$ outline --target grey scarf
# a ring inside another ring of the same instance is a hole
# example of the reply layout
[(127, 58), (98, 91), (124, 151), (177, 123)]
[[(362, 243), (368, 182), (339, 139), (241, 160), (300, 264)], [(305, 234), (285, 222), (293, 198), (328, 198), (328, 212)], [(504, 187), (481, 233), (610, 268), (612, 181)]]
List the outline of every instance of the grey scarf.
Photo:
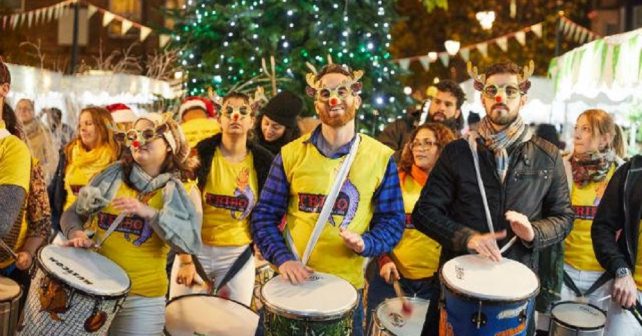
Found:
[[(153, 229), (161, 238), (180, 250), (184, 252), (194, 254), (201, 250), (201, 214), (197, 212), (190, 198), (181, 181), (170, 173), (164, 173), (152, 178), (141, 169), (138, 165), (134, 164), (129, 179), (140, 193), (147, 193), (162, 188), (163, 198), (163, 207), (158, 211), (157, 219), (149, 221)], [(115, 196), (123, 180), (123, 171), (120, 162), (111, 165), (91, 180), (90, 184), (80, 190), (76, 203), (76, 211), (79, 215), (88, 216), (93, 215), (108, 205)]]
[(502, 182), (504, 181), (508, 167), (509, 159), (507, 149), (514, 144), (528, 141), (531, 137), (531, 133), (519, 114), (514, 122), (505, 129), (499, 132), (495, 131), (488, 116), (486, 116), (481, 120), (478, 131), (488, 148), (493, 151), (495, 158), (497, 172)]

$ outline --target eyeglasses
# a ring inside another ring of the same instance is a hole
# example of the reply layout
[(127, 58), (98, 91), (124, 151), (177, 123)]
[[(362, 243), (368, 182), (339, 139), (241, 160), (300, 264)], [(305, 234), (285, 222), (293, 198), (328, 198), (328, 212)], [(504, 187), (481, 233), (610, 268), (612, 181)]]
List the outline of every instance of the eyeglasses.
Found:
[(410, 145), (411, 149), (413, 149), (421, 147), (433, 148), (434, 147), (439, 147), (439, 143), (425, 139), (415, 139)]
[(150, 128), (142, 130), (131, 129), (126, 132), (114, 132), (114, 138), (116, 141), (124, 143), (128, 147), (132, 146), (137, 147), (143, 146), (148, 143), (158, 138), (162, 137), (163, 130), (159, 128)]
[(247, 116), (251, 113), (251, 108), (247, 105), (243, 105), (238, 107), (234, 107), (229, 105), (226, 105), (222, 107), (223, 114), (230, 119), (235, 112), (237, 113), (243, 118)]
[(483, 88), (482, 92), (485, 97), (491, 99), (496, 97), (500, 92), (500, 91), (504, 91), (506, 97), (510, 99), (517, 98), (521, 93), (520, 89), (514, 86), (509, 85), (503, 86), (487, 85)]
[(344, 100), (351, 95), (353, 91), (350, 87), (341, 85), (333, 89), (323, 88), (317, 91), (317, 99), (322, 102), (326, 102), (332, 98), (332, 97), (336, 97), (340, 99)]

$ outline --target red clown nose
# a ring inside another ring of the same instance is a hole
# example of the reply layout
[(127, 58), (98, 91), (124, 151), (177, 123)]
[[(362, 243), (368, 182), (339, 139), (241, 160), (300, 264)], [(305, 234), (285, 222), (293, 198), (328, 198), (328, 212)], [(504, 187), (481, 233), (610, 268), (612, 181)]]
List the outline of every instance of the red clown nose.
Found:
[(238, 122), (239, 116), (238, 114), (234, 114), (233, 116), (233, 120), (236, 122), (237, 120)]
[(495, 99), (497, 103), (501, 103), (502, 101), (502, 97), (500, 96), (496, 96)]
[(332, 108), (333, 107), (339, 104), (339, 99), (335, 97), (334, 97), (329, 100), (329, 103)]
[(137, 140), (136, 140), (132, 142), (132, 146), (135, 148), (141, 147), (140, 146), (140, 142)]

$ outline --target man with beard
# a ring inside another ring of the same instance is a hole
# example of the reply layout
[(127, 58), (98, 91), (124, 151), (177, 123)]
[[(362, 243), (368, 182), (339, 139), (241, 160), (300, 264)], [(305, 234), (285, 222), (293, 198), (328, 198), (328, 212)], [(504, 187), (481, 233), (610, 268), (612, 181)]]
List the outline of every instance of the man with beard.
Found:
[(442, 80), (436, 85), (437, 91), (431, 102), (428, 113), (428, 121), (442, 123), (450, 128), (459, 136), (464, 125), (464, 119), (461, 111), (461, 107), (465, 100), (465, 95), (462, 89), (455, 81), (445, 79), (447, 80)]
[[(573, 217), (562, 158), (556, 147), (532, 134), (518, 113), (527, 100), (526, 94), (530, 86), (528, 78), (532, 73), (533, 62), (522, 71), (516, 64), (508, 62), (491, 65), (484, 75), (478, 76), (476, 68), (470, 72), (475, 82), (475, 89), (481, 92), (481, 99), (487, 115), (480, 122), (477, 137), (473, 133), (470, 140), (461, 139), (451, 143), (445, 147), (413, 211), (412, 219), (418, 229), (442, 245), (440, 266), (452, 258), (473, 252), (494, 261), (499, 261), (504, 257), (518, 261), (536, 271), (535, 252), (563, 240), (570, 231)], [(438, 318), (437, 305), (431, 304), (422, 335), (435, 335)], [(478, 154), (479, 168), (488, 206), (490, 223), (487, 223), (473, 158), (473, 149)], [(516, 236), (518, 241), (502, 255), (498, 245), (503, 246)], [(533, 316), (529, 316), (528, 330), (530, 334), (534, 329)]]
[[(404, 228), (403, 206), (396, 165), (392, 157), (392, 150), (372, 138), (355, 132), (355, 114), (361, 103), (360, 93), (362, 71), (352, 71), (341, 65), (331, 64), (321, 69), (317, 74), (310, 74), (306, 77), (308, 84), (307, 93), (314, 98), (315, 109), (322, 123), (310, 134), (305, 135), (284, 146), (273, 162), (258, 203), (253, 211), (251, 222), (254, 239), (264, 257), (278, 268), (280, 274), (294, 284), (302, 283), (316, 271), (333, 274), (351, 283), (361, 295), (364, 284), (363, 266), (366, 258), (378, 256), (391, 250), (400, 239)], [(323, 229), (306, 265), (300, 261), (320, 213), (326, 198), (344, 161), (351, 151), (356, 149), (356, 153), (327, 221), (320, 224)], [(362, 300), (359, 294), (359, 304), (353, 318), (353, 335), (363, 335), (362, 321), (363, 317)], [(284, 217), (287, 224), (283, 236), (278, 227)]]

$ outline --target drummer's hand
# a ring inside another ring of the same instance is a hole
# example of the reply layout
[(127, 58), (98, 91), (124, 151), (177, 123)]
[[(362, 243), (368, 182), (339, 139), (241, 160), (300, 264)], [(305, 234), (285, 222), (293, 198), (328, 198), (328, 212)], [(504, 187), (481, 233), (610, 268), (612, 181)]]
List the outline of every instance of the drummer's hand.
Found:
[(355, 233), (345, 229), (340, 229), (340, 235), (343, 240), (345, 245), (357, 253), (362, 253), (365, 248), (365, 243), (363, 239), (360, 234)]
[(380, 276), (385, 280), (383, 281), (389, 282), (392, 274), (394, 280), (400, 280), (399, 272), (398, 271), (394, 262), (390, 261), (386, 263), (380, 268)]
[(623, 307), (628, 308), (632, 307), (636, 301), (637, 292), (637, 288), (632, 275), (628, 275), (621, 278), (617, 278), (614, 280), (613, 287), (612, 299)]
[(146, 205), (135, 198), (118, 197), (114, 198), (111, 204), (115, 209), (121, 212), (125, 212), (130, 214), (134, 214), (149, 220), (153, 218), (156, 214), (156, 210)]
[(192, 287), (194, 283), (194, 277), (196, 273), (195, 266), (192, 261), (189, 263), (179, 263), (179, 269), (176, 280), (177, 283), (188, 287)]
[(528, 217), (518, 212), (514, 211), (506, 211), (505, 216), (506, 220), (510, 223), (511, 227), (516, 236), (527, 242), (532, 242), (535, 236), (534, 231)]
[(476, 252), (480, 255), (490, 259), (497, 262), (501, 261), (502, 257), (499, 249), (497, 245), (497, 240), (502, 239), (506, 237), (506, 231), (504, 230), (499, 232), (482, 234), (477, 233), (472, 235), (467, 244), (468, 249)]
[(91, 248), (95, 246), (95, 242), (93, 240), (89, 239), (87, 235), (81, 230), (77, 230), (72, 232), (67, 242), (64, 243), (64, 246), (69, 246), (79, 248)]
[(313, 271), (312, 269), (308, 267), (303, 265), (300, 261), (291, 260), (283, 263), (278, 268), (279, 272), (284, 278), (288, 280), (293, 284), (298, 284), (303, 282), (309, 278), (312, 275)]
[(17, 253), (16, 267), (20, 270), (26, 270), (30, 268), (32, 264), (33, 260), (32, 255), (31, 253), (24, 251), (22, 251)]

